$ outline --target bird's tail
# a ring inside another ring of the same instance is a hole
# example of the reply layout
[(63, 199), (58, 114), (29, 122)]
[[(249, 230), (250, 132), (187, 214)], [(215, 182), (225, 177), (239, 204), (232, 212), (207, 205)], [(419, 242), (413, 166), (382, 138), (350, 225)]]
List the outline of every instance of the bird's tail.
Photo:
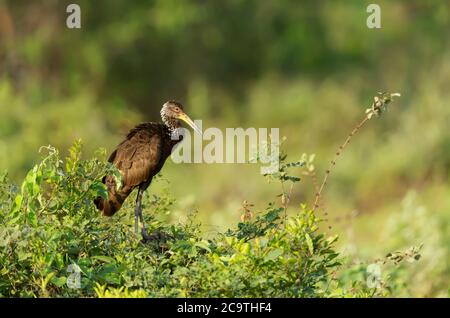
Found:
[(118, 190), (116, 188), (116, 184), (114, 178), (109, 176), (105, 176), (102, 181), (107, 185), (108, 191), (108, 198), (98, 197), (94, 199), (94, 203), (99, 211), (100, 210), (103, 215), (107, 216), (111, 216), (115, 214), (121, 207), (123, 203), (130, 193), (132, 189), (128, 189), (126, 188)]

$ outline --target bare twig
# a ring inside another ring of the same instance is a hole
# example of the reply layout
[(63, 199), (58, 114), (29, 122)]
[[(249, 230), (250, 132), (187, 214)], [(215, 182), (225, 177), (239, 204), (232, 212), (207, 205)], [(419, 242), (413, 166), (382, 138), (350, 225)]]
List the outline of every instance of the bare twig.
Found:
[(350, 142), (353, 136), (357, 134), (360, 129), (374, 116), (380, 116), (382, 112), (386, 110), (387, 104), (391, 102), (394, 96), (401, 96), (397, 93), (392, 94), (388, 93), (378, 93), (378, 95), (374, 97), (374, 101), (371, 107), (366, 110), (366, 115), (362, 121), (355, 127), (347, 137), (344, 143), (340, 146), (335, 154), (335, 156), (331, 162), (329, 168), (326, 170), (324, 178), (318, 190), (315, 195), (315, 199), (313, 207), (314, 212), (319, 206), (319, 202), (322, 194), (332, 170), (336, 164), (337, 159), (342, 153), (345, 148)]

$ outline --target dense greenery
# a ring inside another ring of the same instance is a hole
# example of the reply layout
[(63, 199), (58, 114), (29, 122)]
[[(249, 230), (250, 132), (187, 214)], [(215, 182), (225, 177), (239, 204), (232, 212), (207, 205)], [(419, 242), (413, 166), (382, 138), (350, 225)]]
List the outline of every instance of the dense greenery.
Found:
[[(227, 235), (221, 234), (209, 241), (202, 239), (195, 224), (175, 225), (166, 225), (156, 221), (150, 223), (152, 230), (165, 233), (163, 241), (148, 245), (143, 244), (131, 234), (126, 210), (121, 212), (121, 217), (108, 221), (101, 217), (92, 204), (93, 198), (100, 195), (105, 196), (105, 188), (99, 181), (104, 174), (108, 172), (108, 167), (97, 160), (79, 161), (79, 144), (75, 144), (65, 163), (61, 161), (55, 148), (46, 148), (50, 153), (42, 162), (29, 172), (20, 190), (16, 193), (8, 188), (8, 184), (3, 179), (1, 221), (1, 264), (0, 293), (7, 296), (81, 296), (106, 295), (104, 285), (127, 288), (151, 296), (316, 296), (325, 295), (326, 291), (320, 289), (319, 284), (327, 280), (328, 272), (338, 265), (337, 254), (333, 249), (334, 238), (327, 238), (317, 233), (317, 220), (311, 212), (304, 209), (296, 216), (291, 218), (282, 226), (278, 224), (280, 208), (270, 207), (262, 218), (272, 227), (263, 229), (255, 222), (251, 230)], [(80, 289), (67, 289), (68, 265), (73, 263), (81, 268), (82, 276)], [(250, 221), (242, 224), (250, 225)]]
[[(0, 186), (1, 250), (0, 294), (6, 296), (22, 292), (27, 295), (149, 296), (157, 294), (155, 285), (173, 279), (167, 286), (176, 286), (187, 274), (171, 271), (171, 261), (165, 264), (159, 260), (168, 258), (197, 274), (194, 284), (213, 284), (198, 278), (219, 264), (209, 257), (240, 255), (239, 244), (256, 248), (257, 239), (267, 240), (264, 254), (291, 242), (294, 220), (314, 220), (314, 225), (300, 226), (313, 240), (324, 234), (322, 243), (339, 233), (339, 239), (330, 246), (342, 265), (329, 267), (327, 277), (309, 277), (313, 290), (296, 290), (309, 296), (450, 296), (450, 131), (448, 127), (450, 115), (450, 36), (450, 10), (447, 1), (404, 0), (381, 0), (382, 29), (366, 28), (367, 7), (372, 1), (229, 0), (225, 1), (171, 0), (133, 1), (120, 0), (72, 1), (0, 0)], [(179, 99), (193, 119), (203, 119), (203, 127), (279, 127), (281, 135), (289, 137), (284, 146), (291, 157), (306, 163), (297, 169), (302, 182), (285, 181), (284, 188), (262, 181), (258, 165), (178, 165), (168, 161), (163, 170), (164, 177), (153, 183), (147, 194), (145, 214), (152, 229), (171, 234), (164, 251), (140, 244), (132, 234), (132, 199), (112, 221), (99, 217), (91, 203), (92, 197), (104, 192), (97, 179), (112, 168), (105, 166), (104, 153), (93, 161), (95, 150), (104, 146), (109, 154), (126, 132), (139, 121), (158, 120), (161, 104), (168, 99)], [(382, 121), (372, 121), (340, 159), (322, 202), (324, 207), (311, 216), (309, 210), (314, 199), (314, 182), (320, 182), (334, 151), (360, 119), (373, 92), (388, 88), (402, 93), (402, 98)], [(82, 10), (82, 29), (70, 31), (65, 25), (67, 3), (79, 3)], [(69, 277), (68, 266), (74, 262), (83, 269), (81, 290), (71, 289), (63, 281)], [(58, 163), (54, 152), (43, 162), (38, 149), (50, 143), (71, 159)], [(381, 266), (382, 285), (376, 289), (367, 289), (367, 274), (378, 269), (370, 264)], [(67, 152), (78, 137), (84, 141), (84, 158), (74, 159), (78, 151)], [(201, 294), (201, 288), (185, 285), (172, 288), (171, 293)], [(254, 258), (237, 259), (243, 275), (250, 270)], [(288, 265), (267, 263), (266, 278)], [(421, 245), (419, 261), (395, 263), (399, 253), (411, 261)], [(128, 278), (140, 275), (154, 279), (131, 284)], [(282, 258), (299, 261), (288, 248)], [(320, 256), (320, 241), (311, 257)], [(193, 249), (200, 254), (194, 260), (189, 254)], [(312, 156), (301, 157), (303, 152), (316, 153)], [(185, 216), (197, 211), (189, 220)]]
[[(114, 168), (97, 159), (80, 160), (80, 144), (78, 141), (70, 150), (70, 156), (62, 162), (56, 149), (49, 147), (41, 149), (49, 154), (30, 171), (19, 189), (9, 184), (5, 176), (1, 179), (0, 240), (0, 296), (45, 297), (69, 296), (130, 297), (177, 297), (181, 296), (222, 297), (313, 297), (346, 296), (368, 296), (388, 293), (386, 286), (366, 284), (367, 275), (372, 274), (363, 266), (354, 267), (339, 280), (335, 275), (344, 260), (335, 250), (336, 236), (330, 237), (318, 230), (321, 220), (303, 205), (291, 218), (285, 215), (287, 204), (270, 203), (265, 211), (252, 216), (249, 207), (245, 207), (243, 221), (235, 228), (207, 240), (201, 235), (198, 224), (191, 218), (183, 224), (167, 224), (159, 221), (149, 213), (146, 214), (150, 229), (159, 235), (159, 240), (144, 244), (132, 232), (132, 212), (129, 206), (109, 220), (99, 215), (92, 202), (95, 197), (106, 195), (104, 184), (99, 181), (104, 173), (115, 173)], [(286, 163), (283, 159), (282, 174), (274, 177), (283, 182), (297, 182), (296, 178), (288, 174), (288, 170), (302, 166), (302, 162)], [(147, 199), (144, 206), (148, 210), (166, 210), (172, 201), (160, 199), (155, 202)], [(418, 249), (387, 256), (385, 261), (391, 259), (398, 263), (405, 257), (419, 259)], [(74, 267), (80, 270), (80, 285), (73, 285)], [(351, 293), (343, 288), (348, 280), (352, 283)], [(375, 277), (375, 282), (382, 283), (383, 277)], [(363, 276), (355, 279), (355, 271)]]

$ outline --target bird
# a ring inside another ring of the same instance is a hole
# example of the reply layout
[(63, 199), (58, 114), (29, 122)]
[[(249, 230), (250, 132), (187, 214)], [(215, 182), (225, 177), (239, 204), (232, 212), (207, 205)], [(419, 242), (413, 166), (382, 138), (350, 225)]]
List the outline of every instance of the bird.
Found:
[(162, 122), (146, 122), (139, 124), (130, 130), (124, 139), (109, 156), (108, 161), (115, 166), (120, 173), (121, 179), (120, 183), (114, 175), (107, 175), (103, 177), (102, 181), (106, 186), (108, 194), (107, 198), (101, 197), (95, 198), (94, 203), (99, 211), (105, 216), (112, 216), (119, 210), (126, 199), (134, 190), (138, 188), (135, 204), (135, 215), (134, 230), (136, 237), (138, 233), (138, 223), (141, 222), (141, 234), (144, 241), (150, 241), (153, 237), (148, 234), (144, 224), (144, 219), (142, 213), (142, 195), (150, 185), (154, 176), (159, 173), (174, 148), (183, 138), (181, 121), (185, 122), (198, 133), (202, 133), (200, 129), (184, 111), (181, 103), (172, 100), (164, 103), (160, 112)]

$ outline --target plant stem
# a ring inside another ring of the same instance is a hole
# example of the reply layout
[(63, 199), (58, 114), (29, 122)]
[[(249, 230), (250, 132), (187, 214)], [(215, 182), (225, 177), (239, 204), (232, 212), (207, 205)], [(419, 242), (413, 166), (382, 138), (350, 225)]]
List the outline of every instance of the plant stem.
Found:
[(327, 183), (327, 181), (333, 168), (336, 164), (337, 159), (341, 154), (344, 149), (349, 143), (352, 138), (366, 123), (370, 118), (371, 117), (366, 114), (365, 118), (355, 127), (347, 137), (345, 141), (338, 149), (333, 160), (330, 163), (330, 167), (326, 170), (324, 178), (318, 191), (316, 192), (314, 205), (313, 206), (313, 211), (315, 211), (319, 206), (319, 201), (321, 197), (323, 191)]

